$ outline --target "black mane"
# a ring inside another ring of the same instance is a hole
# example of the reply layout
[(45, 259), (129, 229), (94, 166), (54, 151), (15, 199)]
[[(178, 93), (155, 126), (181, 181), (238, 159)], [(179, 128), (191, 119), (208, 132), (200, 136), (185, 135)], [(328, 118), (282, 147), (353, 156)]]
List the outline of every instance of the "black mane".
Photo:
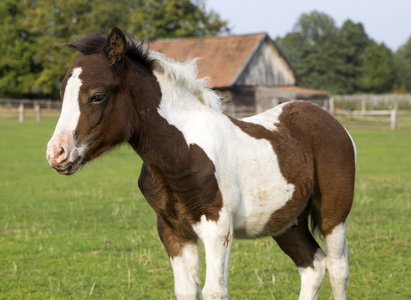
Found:
[[(107, 38), (99, 33), (95, 33), (93, 34), (89, 34), (81, 35), (76, 37), (70, 42), (61, 45), (63, 46), (78, 51), (82, 54), (85, 55), (97, 54), (102, 52), (107, 42)], [(136, 41), (126, 37), (126, 56), (130, 58), (131, 60), (142, 63), (143, 65), (150, 66), (151, 61), (148, 57), (150, 51), (145, 49), (145, 43), (142, 41)]]

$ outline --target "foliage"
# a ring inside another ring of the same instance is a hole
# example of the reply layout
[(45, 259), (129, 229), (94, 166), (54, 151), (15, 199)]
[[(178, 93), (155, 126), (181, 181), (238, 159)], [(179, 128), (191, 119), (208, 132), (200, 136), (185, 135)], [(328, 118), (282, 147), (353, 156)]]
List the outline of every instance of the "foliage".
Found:
[[(293, 48), (300, 52), (299, 58), (294, 64), (298, 73), (302, 78), (303, 82), (308, 86), (313, 87), (317, 82), (322, 84), (315, 86), (316, 88), (328, 90), (334, 86), (336, 70), (336, 65), (335, 60), (341, 58), (338, 54), (339, 49), (333, 42), (336, 38), (338, 32), (333, 19), (325, 14), (317, 12), (309, 14), (302, 14), (294, 27), (291, 41), (295, 41), (301, 39), (298, 46), (290, 44), (287, 48)], [(286, 57), (288, 56), (286, 52)]]
[(219, 15), (212, 11), (208, 13), (205, 10), (205, 6), (203, 1), (198, 1), (194, 2), (189, 0), (169, 1), (171, 0), (140, 0), (132, 11), (130, 19), (130, 23), (137, 27), (137, 32), (129, 27), (130, 33), (137, 33), (146, 40), (153, 40), (161, 38), (191, 37), (200, 36), (213, 36), (222, 33), (228, 33), (227, 22), (220, 19)]
[(399, 70), (399, 82), (400, 86), (402, 86), (406, 88), (406, 90), (411, 91), (411, 36), (406, 43), (398, 49), (398, 50), (395, 55), (396, 64)]
[(340, 76), (344, 76), (344, 80), (339, 80), (340, 91), (347, 94), (351, 94), (361, 90), (361, 86), (359, 82), (362, 74), (362, 67), (363, 63), (362, 58), (365, 49), (369, 43), (369, 39), (361, 23), (355, 23), (350, 20), (346, 20), (343, 25), (338, 34), (338, 40), (340, 41), (341, 53), (343, 61), (341, 68)]
[(383, 43), (379, 45), (375, 41), (370, 41), (363, 54), (362, 58), (363, 62), (362, 67), (362, 75), (360, 79), (360, 84), (366, 92), (383, 93), (392, 90), (396, 81), (396, 68), (393, 55), (390, 49), (386, 47)]
[(378, 44), (367, 36), (362, 23), (355, 23), (350, 20), (346, 20), (341, 28), (337, 28), (333, 19), (324, 13), (314, 11), (309, 14), (302, 14), (296, 23), (292, 31), (282, 38), (278, 37), (276, 41), (278, 45), (302, 79), (304, 85), (310, 88), (322, 89), (333, 93), (344, 94), (349, 94), (361, 92), (384, 93), (399, 90), (399, 86), (404, 85), (407, 78), (411, 77), (411, 72), (406, 63), (406, 53), (411, 53), (409, 47), (404, 46), (399, 51), (395, 61), (392, 51), (383, 44)]
[[(169, 260), (155, 230), (155, 215), (138, 190), (137, 183), (141, 161), (131, 149), (123, 147), (91, 163), (74, 176), (62, 177), (49, 167), (45, 158), (45, 147), (57, 121), (57, 117), (47, 117), (38, 123), (28, 115), (23, 124), (17, 123), (17, 118), (7, 119), (0, 117), (0, 133), (2, 131), (0, 185), (0, 288), (1, 299), (173, 299), (173, 278)], [(409, 170), (411, 159), (409, 131), (351, 131), (358, 148), (358, 165), (355, 202), (348, 223), (347, 239), (350, 250), (350, 266), (351, 276), (348, 292), (348, 299), (388, 299), (409, 299), (411, 295), (409, 290), (411, 257), (409, 251), (411, 174)], [(232, 299), (297, 299), (300, 287), (300, 281), (297, 270), (290, 259), (279, 249), (271, 238), (254, 240), (234, 240), (230, 262), (229, 287)], [(326, 277), (318, 299), (331, 299), (331, 289)], [(202, 252), (201, 281), (205, 278), (204, 252)]]
[[(62, 77), (77, 54), (55, 45), (69, 41), (73, 36), (95, 32), (105, 33), (115, 26), (119, 26), (128, 35), (138, 39), (151, 40), (165, 38), (212, 36), (229, 33), (228, 22), (223, 20), (216, 12), (205, 10), (205, 0), (97, 0), (90, 1), (69, 0), (2, 0), (0, 4), (0, 45), (0, 96), (58, 99)], [(341, 27), (337, 27), (333, 18), (321, 12), (314, 11), (300, 16), (290, 33), (276, 39), (278, 46), (294, 68), (306, 87), (310, 88), (326, 90), (332, 93), (344, 94), (361, 93), (411, 92), (411, 37), (395, 54), (383, 44), (379, 44), (369, 38), (362, 24), (347, 19)]]
[(210, 36), (229, 32), (228, 23), (222, 20), (219, 15), (212, 11), (206, 11), (203, 0), (192, 1), (188, 0), (96, 0), (90, 1), (68, 0), (5, 0), (0, 3), (0, 25), (2, 29), (0, 35), (0, 95), (6, 96), (35, 98), (46, 97), (58, 98), (61, 81), (69, 66), (77, 54), (55, 45), (66, 42), (76, 35), (97, 32), (104, 33), (114, 26), (122, 28), (128, 35), (147, 40), (161, 38), (200, 36)]

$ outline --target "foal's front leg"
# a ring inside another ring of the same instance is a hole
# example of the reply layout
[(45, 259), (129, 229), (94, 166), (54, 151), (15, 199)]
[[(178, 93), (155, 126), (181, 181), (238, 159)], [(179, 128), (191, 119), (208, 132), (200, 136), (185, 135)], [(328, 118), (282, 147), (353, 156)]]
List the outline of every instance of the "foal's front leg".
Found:
[(162, 223), (162, 221), (158, 218), (157, 222), (158, 232), (163, 243), (170, 258), (171, 265), (173, 270), (174, 278), (175, 293), (177, 300), (199, 300), (200, 296), (199, 285), (200, 281), (199, 276), (200, 263), (199, 258), (199, 247), (195, 240), (189, 241), (180, 238), (176, 232)]
[(197, 243), (190, 243), (182, 246), (182, 252), (180, 256), (170, 257), (172, 267), (174, 276), (175, 292), (176, 298), (179, 300), (189, 300), (200, 299), (200, 294), (198, 286), (200, 282), (199, 277), (199, 251)]
[(228, 299), (228, 289), (227, 285), (228, 281), (228, 268), (230, 253), (233, 237), (232, 223), (230, 218), (226, 218), (221, 213), (218, 222), (212, 221), (208, 221), (204, 215), (200, 222), (195, 225), (194, 229), (204, 244), (206, 259), (206, 278), (204, 287), (202, 292), (204, 300), (219, 299)]

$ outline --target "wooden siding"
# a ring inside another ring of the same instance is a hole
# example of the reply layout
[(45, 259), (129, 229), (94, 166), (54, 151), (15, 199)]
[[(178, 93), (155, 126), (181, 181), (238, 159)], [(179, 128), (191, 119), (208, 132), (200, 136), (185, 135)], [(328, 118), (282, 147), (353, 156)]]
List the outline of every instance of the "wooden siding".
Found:
[[(264, 87), (257, 87), (256, 89), (256, 93), (255, 97), (256, 101), (256, 113), (260, 113), (265, 111), (279, 104), (283, 99), (270, 88)], [(288, 97), (287, 100), (289, 99)]]
[(332, 111), (332, 102), (329, 94), (317, 92), (317, 94), (299, 94), (297, 91), (283, 90), (271, 87), (265, 87), (259, 86), (255, 87), (249, 86), (235, 86), (228, 89), (221, 89), (217, 91), (224, 98), (222, 108), (224, 113), (237, 118), (243, 118), (263, 112), (279, 104), (292, 100), (307, 100), (318, 105), (328, 111)]
[(224, 98), (222, 105), (223, 112), (229, 115), (237, 118), (241, 118), (249, 116), (256, 114), (255, 97), (255, 87), (233, 87), (231, 88), (218, 91), (220, 95)]
[(266, 38), (259, 48), (255, 52), (251, 59), (242, 71), (238, 79), (233, 84), (237, 86), (257, 86), (292, 85), (296, 85), (296, 80), (292, 71), (272, 43)]

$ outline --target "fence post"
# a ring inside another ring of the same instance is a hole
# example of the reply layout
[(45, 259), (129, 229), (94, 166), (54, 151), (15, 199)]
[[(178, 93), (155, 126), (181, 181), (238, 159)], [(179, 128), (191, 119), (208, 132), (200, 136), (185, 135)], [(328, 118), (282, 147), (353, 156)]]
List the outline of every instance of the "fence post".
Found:
[(19, 106), (18, 110), (19, 112), (19, 121), (20, 123), (23, 122), (24, 118), (24, 105), (22, 102)]
[(36, 121), (39, 122), (40, 122), (40, 107), (39, 103), (35, 102), (37, 103), (34, 103), (34, 108), (36, 116)]
[(366, 111), (366, 100), (364, 97), (361, 101), (361, 113), (364, 115)]
[(391, 126), (391, 130), (395, 130), (396, 128), (396, 119), (397, 109), (395, 106), (395, 108), (390, 110), (390, 116)]
[(335, 97), (331, 96), (329, 102), (329, 110), (330, 114), (334, 114), (334, 98)]

